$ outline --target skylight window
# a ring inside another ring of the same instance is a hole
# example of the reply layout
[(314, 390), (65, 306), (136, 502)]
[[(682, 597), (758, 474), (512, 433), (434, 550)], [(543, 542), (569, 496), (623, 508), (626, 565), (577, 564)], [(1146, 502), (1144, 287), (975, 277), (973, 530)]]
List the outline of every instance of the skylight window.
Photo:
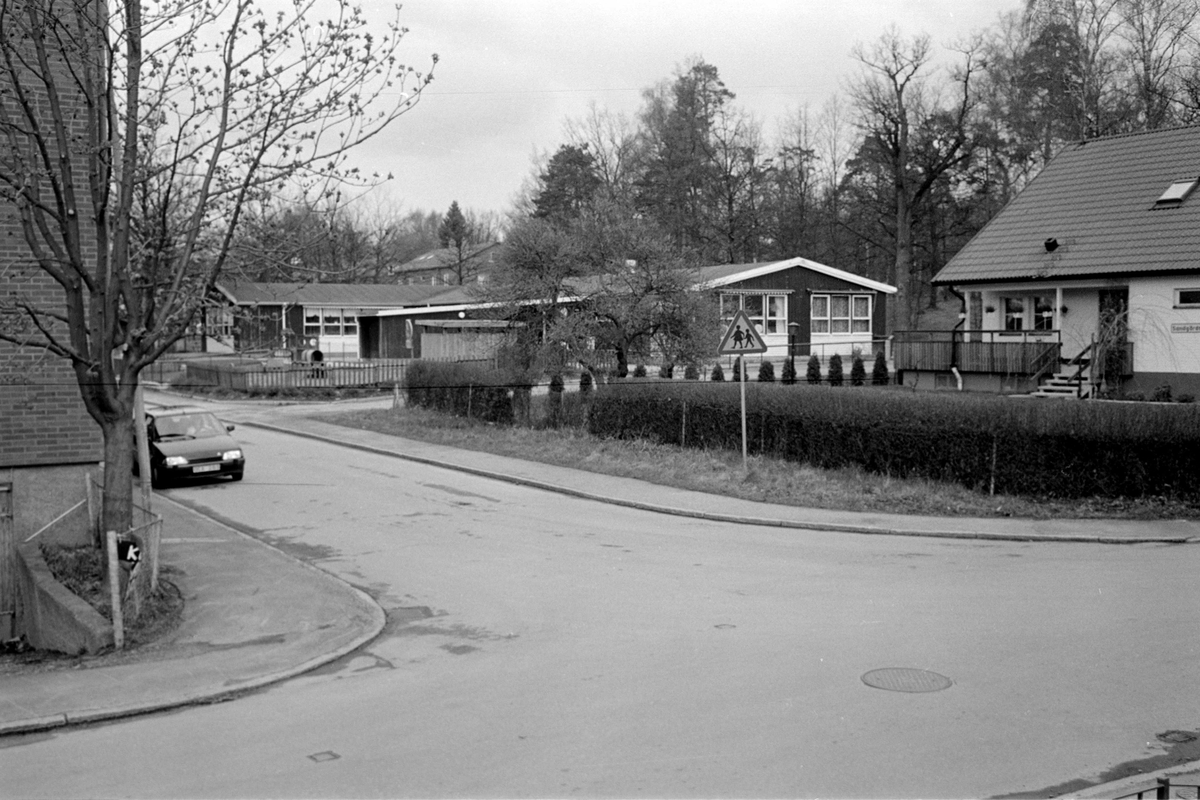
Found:
[(1159, 208), (1175, 207), (1181, 205), (1196, 187), (1200, 179), (1194, 178), (1186, 180), (1179, 181), (1172, 183), (1157, 200), (1154, 207)]

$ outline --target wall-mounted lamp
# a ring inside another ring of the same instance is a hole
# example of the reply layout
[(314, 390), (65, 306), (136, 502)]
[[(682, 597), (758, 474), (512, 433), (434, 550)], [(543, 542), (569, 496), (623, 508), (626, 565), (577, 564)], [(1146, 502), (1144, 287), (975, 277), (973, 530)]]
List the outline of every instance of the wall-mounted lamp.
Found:
[(1058, 248), (1059, 244), (1057, 238), (1047, 238), (1044, 243), (1045, 250), (1048, 252), (1054, 252)]
[(1064, 315), (1068, 314), (1068, 308), (1065, 304), (1060, 307), (1060, 313)]
[(989, 305), (984, 308), (985, 312), (990, 314), (995, 312), (995, 310), (996, 310), (994, 306)]

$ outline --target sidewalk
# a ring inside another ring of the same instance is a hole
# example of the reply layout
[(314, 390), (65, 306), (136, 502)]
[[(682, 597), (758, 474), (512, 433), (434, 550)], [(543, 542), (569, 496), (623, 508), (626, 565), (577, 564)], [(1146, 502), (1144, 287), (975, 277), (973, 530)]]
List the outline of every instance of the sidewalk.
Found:
[[(172, 577), (186, 596), (183, 625), (172, 635), (125, 660), (118, 654), (97, 660), (94, 666), (9, 675), (0, 680), (0, 736), (110, 719), (214, 700), (290, 678), (340, 657), (374, 638), (384, 625), (384, 611), (366, 595), (334, 577), (159, 495), (155, 507), (165, 520), (163, 561), (179, 571)], [(289, 433), (576, 496), (648, 510), (740, 524), (754, 524), (863, 534), (1030, 541), (1123, 544), (1200, 542), (1200, 524), (1188, 521), (970, 519), (856, 513), (757, 503), (425, 443), (325, 423), (274, 409), (222, 414), (240, 424)], [(1111, 797), (1108, 786), (1093, 786), (1074, 796)], [(1121, 782), (1125, 786), (1153, 785), (1154, 774)], [(1198, 765), (1180, 765), (1172, 771), (1195, 770)]]
[(184, 622), (171, 636), (132, 654), (112, 653), (80, 668), (60, 668), (7, 675), (0, 679), (0, 735), (48, 729), (65, 725), (99, 721), (201, 702), (210, 702), (298, 675), (350, 652), (376, 636), (384, 624), (384, 612), (367, 595), (328, 574), (158, 495), (154, 510), (164, 517), (163, 562), (177, 570), (170, 576), (185, 596)]

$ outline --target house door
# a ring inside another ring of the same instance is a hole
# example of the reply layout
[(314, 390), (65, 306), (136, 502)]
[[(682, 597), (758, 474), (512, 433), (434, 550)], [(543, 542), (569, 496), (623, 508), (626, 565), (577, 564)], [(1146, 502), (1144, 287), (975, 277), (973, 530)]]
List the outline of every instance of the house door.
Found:
[(0, 484), (0, 640), (12, 639), (15, 620), (16, 591), (15, 574), (16, 548), (12, 506), (12, 484)]

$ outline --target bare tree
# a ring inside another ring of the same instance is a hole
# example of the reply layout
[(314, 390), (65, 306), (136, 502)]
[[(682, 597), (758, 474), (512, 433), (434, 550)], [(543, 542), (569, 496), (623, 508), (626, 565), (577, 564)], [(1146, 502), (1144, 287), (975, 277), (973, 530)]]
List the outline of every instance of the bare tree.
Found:
[[(954, 74), (951, 83), (955, 96), (943, 107), (928, 81), (932, 51), (929, 37), (923, 34), (906, 41), (894, 27), (883, 34), (871, 47), (856, 46), (852, 54), (866, 68), (849, 90), (859, 113), (859, 124), (866, 138), (866, 146), (889, 174), (894, 214), (894, 262), (888, 278), (898, 289), (895, 303), (889, 305), (889, 329), (895, 330), (897, 323), (915, 328), (920, 306), (920, 271), (913, 268), (914, 209), (944, 173), (963, 161), (969, 154), (970, 136), (969, 121), (976, 104), (971, 84), (976, 65), (974, 44), (962, 49), (963, 61)], [(925, 151), (920, 165), (915, 157), (918, 133)]]
[(85, 406), (103, 433), (105, 464), (104, 525), (110, 529), (126, 530), (131, 520), (134, 395), (140, 372), (187, 332), (225, 264), (246, 203), (297, 185), (310, 189), (366, 177), (347, 167), (346, 154), (413, 107), (432, 75), (404, 65), (397, 56), (405, 31), (394, 18), (387, 26), (367, 20), (357, 7), (306, 0), (267, 8), (251, 0), (126, 0), (109, 7), (101, 0), (0, 0), (0, 196), (15, 208), (32, 265), (54, 281), (56, 297), (16, 290), (0, 302), (26, 319), (34, 335), (14, 336), (0, 329), (4, 341), (41, 348), (72, 364)]

